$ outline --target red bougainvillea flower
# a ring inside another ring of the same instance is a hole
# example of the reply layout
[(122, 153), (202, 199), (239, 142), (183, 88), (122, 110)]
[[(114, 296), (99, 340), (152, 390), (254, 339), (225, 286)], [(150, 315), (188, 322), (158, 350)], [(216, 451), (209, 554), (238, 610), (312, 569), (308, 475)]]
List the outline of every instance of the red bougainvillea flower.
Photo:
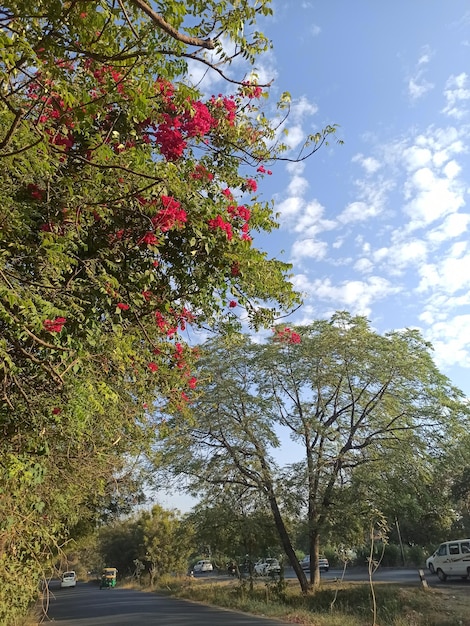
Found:
[(66, 318), (61, 317), (57, 317), (53, 320), (51, 320), (47, 319), (43, 321), (43, 325), (46, 331), (51, 332), (61, 332), (63, 325), (67, 322)]
[(259, 85), (253, 84), (248, 81), (244, 81), (243, 86), (240, 90), (241, 94), (249, 98), (260, 98), (263, 93), (263, 89)]
[(191, 377), (188, 382), (188, 384), (191, 389), (195, 389), (197, 384), (197, 380), (195, 377)]
[(248, 178), (245, 183), (246, 189), (249, 191), (253, 192), (253, 193), (257, 191), (257, 183), (254, 179), (250, 178)]
[(40, 201), (43, 199), (45, 192), (36, 185), (34, 184), (28, 184), (27, 189), (30, 194), (31, 198), (35, 200)]
[(159, 242), (158, 239), (154, 233), (149, 231), (140, 239), (138, 243), (143, 243), (149, 245), (158, 245)]
[(216, 218), (209, 220), (208, 225), (213, 230), (219, 229), (224, 230), (226, 234), (229, 241), (233, 238), (232, 227), (229, 223), (224, 221), (222, 217), (219, 214)]
[(265, 165), (261, 165), (257, 168), (257, 172), (264, 173), (262, 174), (272, 175), (272, 171), (270, 170), (266, 170), (264, 166)]
[(214, 179), (214, 175), (210, 172), (201, 164), (197, 164), (194, 170), (191, 174), (191, 178), (195, 179), (212, 181)]
[(163, 210), (159, 211), (156, 216), (152, 217), (152, 222), (155, 228), (163, 232), (165, 232), (176, 226), (181, 228), (187, 222), (187, 215), (185, 210), (181, 208), (181, 203), (174, 198), (169, 196), (161, 196), (161, 199)]
[(131, 306), (125, 303), (120, 302), (118, 303), (117, 304), (117, 308), (121, 309), (119, 310), (124, 310), (124, 311), (129, 309), (130, 307)]
[(150, 362), (149, 364), (148, 362), (148, 367), (152, 372), (156, 372), (158, 369), (158, 365), (154, 362)]
[(239, 305), (238, 304), (236, 301), (232, 300), (229, 303), (229, 307), (231, 308), (235, 308)]
[(275, 334), (274, 340), (286, 343), (295, 344), (301, 344), (301, 338), (299, 334), (290, 329), (291, 328), (286, 327), (286, 328), (278, 330), (278, 329), (272, 330)]
[(206, 135), (217, 123), (211, 115), (209, 110), (205, 104), (199, 101), (197, 101), (192, 103), (193, 110), (184, 123), (183, 127), (187, 137), (193, 137)]

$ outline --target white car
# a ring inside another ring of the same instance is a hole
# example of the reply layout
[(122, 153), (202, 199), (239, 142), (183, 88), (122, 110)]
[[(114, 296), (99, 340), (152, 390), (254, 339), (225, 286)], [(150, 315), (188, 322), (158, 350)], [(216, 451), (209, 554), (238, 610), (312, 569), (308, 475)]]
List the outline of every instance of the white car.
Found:
[(62, 574), (60, 585), (61, 588), (74, 587), (76, 587), (77, 579), (75, 571), (67, 571)]
[(274, 558), (267, 558), (259, 561), (254, 565), (254, 574), (261, 576), (266, 576), (280, 574), (281, 568), (278, 560)]
[(431, 574), (435, 574), (436, 573), (433, 561), (434, 561), (434, 559), (437, 555), (437, 551), (435, 551), (432, 555), (427, 558), (426, 563), (426, 568), (429, 569), (429, 570)]
[(213, 571), (213, 566), (210, 560), (200, 560), (194, 565), (193, 570), (195, 572), (202, 572)]

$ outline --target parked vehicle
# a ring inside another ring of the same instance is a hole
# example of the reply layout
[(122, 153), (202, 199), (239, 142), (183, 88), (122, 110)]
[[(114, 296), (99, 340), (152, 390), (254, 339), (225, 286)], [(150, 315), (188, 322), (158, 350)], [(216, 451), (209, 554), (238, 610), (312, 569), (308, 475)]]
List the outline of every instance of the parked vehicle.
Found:
[(255, 563), (254, 568), (254, 574), (261, 576), (271, 576), (279, 574), (281, 570), (280, 564), (278, 560), (274, 558), (266, 558)]
[(463, 578), (470, 578), (470, 539), (461, 539), (459, 540), (454, 540), (442, 543), (433, 554), (426, 561), (426, 565), (432, 573), (436, 573), (441, 581), (445, 581), (450, 576), (457, 576)]
[(76, 587), (77, 579), (75, 571), (67, 571), (62, 574), (60, 585), (61, 588), (74, 587)]
[(195, 572), (202, 572), (213, 571), (213, 566), (210, 560), (200, 560), (194, 565), (193, 570)]
[[(327, 558), (323, 556), (322, 555), (319, 559), (319, 570), (322, 571), (329, 571), (329, 562)], [(300, 562), (302, 569), (310, 571), (310, 555), (306, 555)]]
[(110, 567), (112, 568), (104, 568), (102, 572), (100, 583), (100, 589), (105, 588), (112, 588), (116, 586), (117, 574), (118, 569)]

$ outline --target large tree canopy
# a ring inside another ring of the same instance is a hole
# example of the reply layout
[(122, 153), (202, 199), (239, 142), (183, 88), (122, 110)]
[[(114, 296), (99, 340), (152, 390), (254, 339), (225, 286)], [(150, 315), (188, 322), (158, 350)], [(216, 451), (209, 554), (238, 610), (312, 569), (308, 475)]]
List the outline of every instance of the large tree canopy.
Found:
[[(276, 328), (271, 340), (264, 344), (254, 344), (248, 336), (210, 341), (205, 347), (198, 368), (202, 394), (193, 404), (194, 424), (173, 418), (163, 440), (162, 453), (176, 473), (190, 475), (193, 489), (205, 490), (213, 482), (230, 490), (234, 484), (261, 493), (269, 504), (286, 554), (294, 565), (303, 589), (308, 589), (305, 577), (295, 558), (292, 539), (286, 527), (284, 511), (296, 512), (299, 518), (307, 521), (311, 563), (318, 563), (320, 540), (344, 519), (354, 519), (354, 533), (358, 533), (358, 519), (364, 529), (377, 511), (395, 514), (391, 502), (405, 502), (406, 494), (415, 499), (420, 487), (405, 484), (411, 473), (407, 465), (431, 467), (437, 449), (442, 446), (454, 427), (468, 422), (468, 410), (462, 402), (462, 395), (438, 370), (432, 360), (429, 346), (416, 330), (394, 331), (381, 335), (373, 330), (365, 318), (339, 312), (329, 320), (318, 321), (308, 326)], [(285, 464), (281, 474), (278, 451), (283, 439), (292, 438), (291, 463)], [(318, 569), (312, 566), (312, 584), (319, 583)]]
[[(259, 85), (249, 66), (270, 44), (256, 29), (256, 17), (270, 15), (269, 1), (169, 0), (147, 4), (142, 0), (37, 0), (6, 0), (0, 10), (0, 226), (0, 383), (2, 388), (0, 462), (1, 523), (0, 562), (0, 605), (13, 616), (15, 604), (1, 599), (15, 597), (22, 607), (29, 597), (14, 592), (27, 567), (39, 567), (51, 545), (60, 541), (82, 513), (81, 505), (120, 488), (127, 460), (140, 454), (151, 442), (154, 426), (146, 408), (156, 404), (182, 410), (197, 383), (191, 369), (192, 352), (181, 338), (187, 328), (236, 322), (235, 303), (254, 326), (271, 321), (279, 309), (288, 309), (300, 301), (289, 282), (289, 266), (271, 258), (253, 244), (253, 235), (276, 228), (271, 206), (258, 197), (258, 186), (284, 148), (276, 142), (276, 124), (269, 121), (260, 103), (267, 99), (267, 86)], [(197, 63), (225, 81), (222, 94), (202, 93), (189, 79), (189, 69)], [(331, 126), (307, 138), (302, 159), (317, 149), (335, 129)], [(233, 77), (230, 62), (242, 58), (241, 74)]]

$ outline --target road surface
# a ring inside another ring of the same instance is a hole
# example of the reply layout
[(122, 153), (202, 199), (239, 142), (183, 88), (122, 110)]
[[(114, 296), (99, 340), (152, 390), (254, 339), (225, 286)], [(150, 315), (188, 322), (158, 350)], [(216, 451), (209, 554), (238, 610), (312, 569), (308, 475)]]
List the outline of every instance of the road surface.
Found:
[(57, 584), (51, 583), (51, 597), (48, 615), (50, 622), (46, 619), (44, 623), (56, 626), (229, 626), (289, 626), (285, 623), (275, 620), (251, 616), (241, 613), (210, 607), (187, 601), (119, 587), (100, 590), (96, 584), (79, 582), (75, 588), (60, 589)]

